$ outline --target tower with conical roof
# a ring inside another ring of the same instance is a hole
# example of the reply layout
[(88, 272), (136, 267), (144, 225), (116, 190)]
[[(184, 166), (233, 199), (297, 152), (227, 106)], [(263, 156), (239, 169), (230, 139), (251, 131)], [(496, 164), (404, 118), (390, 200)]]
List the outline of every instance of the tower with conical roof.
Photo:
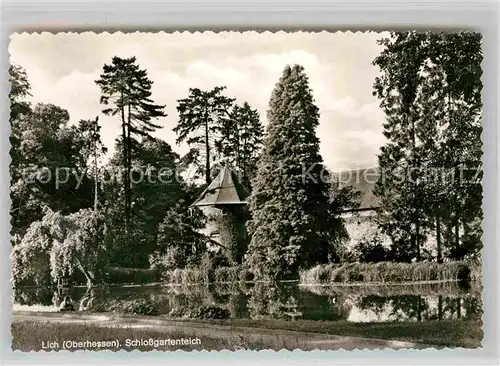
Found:
[(228, 209), (239, 206), (246, 205), (245, 199), (248, 197), (248, 193), (243, 185), (239, 183), (238, 179), (233, 179), (233, 174), (227, 164), (226, 164), (216, 177), (200, 196), (192, 205), (198, 207), (214, 207), (220, 209)]
[(213, 241), (219, 244), (231, 264), (234, 265), (241, 262), (247, 246), (247, 236), (245, 226), (247, 218), (246, 199), (249, 193), (237, 177), (226, 164), (215, 178), (191, 206), (200, 208), (207, 217), (207, 226), (204, 233), (211, 237)]

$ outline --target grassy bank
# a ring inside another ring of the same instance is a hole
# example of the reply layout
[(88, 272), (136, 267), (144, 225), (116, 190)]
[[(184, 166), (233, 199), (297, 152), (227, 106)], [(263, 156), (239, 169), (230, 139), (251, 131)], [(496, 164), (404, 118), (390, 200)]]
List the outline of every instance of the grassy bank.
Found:
[(308, 349), (305, 345), (298, 342), (285, 341), (277, 337), (271, 342), (257, 339), (244, 334), (222, 337), (199, 336), (202, 345), (183, 345), (178, 346), (160, 345), (156, 347), (152, 346), (126, 346), (126, 340), (139, 339), (147, 340), (152, 339), (156, 340), (177, 339), (186, 338), (186, 334), (179, 331), (173, 331), (169, 332), (154, 330), (131, 328), (109, 327), (92, 324), (62, 323), (30, 321), (14, 321), (11, 326), (12, 336), (12, 349), (23, 351), (42, 351), (42, 342), (57, 342), (59, 346), (55, 351), (63, 350), (62, 345), (64, 341), (70, 340), (78, 342), (119, 340), (120, 346), (116, 348), (85, 348), (85, 350), (129, 350), (152, 351), (150, 350), (171, 351), (179, 349), (186, 351), (197, 350), (234, 350), (249, 349), (253, 350), (274, 349), (293, 349), (297, 348)]
[[(13, 350), (30, 351), (42, 350), (42, 341), (58, 342), (61, 346), (64, 340), (85, 341), (97, 341), (118, 340), (120, 345), (117, 349), (146, 351), (154, 349), (168, 351), (179, 349), (188, 350), (233, 350), (294, 349), (311, 350), (319, 347), (315, 340), (321, 339), (326, 340), (336, 336), (353, 338), (342, 338), (342, 341), (336, 340), (321, 349), (335, 349), (342, 348), (351, 349), (376, 345), (383, 348), (392, 346), (390, 342), (409, 342), (408, 344), (456, 348), (454, 347), (473, 348), (480, 347), (483, 334), (480, 321), (451, 320), (414, 322), (356, 323), (344, 321), (329, 322), (302, 320), (292, 322), (274, 319), (193, 320), (189, 319), (165, 319), (166, 328), (133, 327), (133, 324), (141, 324), (141, 317), (132, 317), (122, 327), (91, 323), (73, 323), (43, 320), (14, 320), (11, 327), (13, 339), (12, 346)], [(202, 345), (171, 346), (167, 345), (152, 346), (126, 345), (126, 339), (151, 339), (160, 340), (187, 338), (199, 337)], [(84, 349), (91, 350), (100, 350), (92, 347)]]
[[(452, 348), (456, 347), (471, 348), (480, 347), (483, 335), (481, 322), (469, 320), (452, 320), (409, 322), (390, 322), (356, 323), (344, 321), (337, 321), (333, 322), (304, 320), (288, 321), (273, 319), (264, 319), (260, 320), (246, 319), (216, 320), (203, 320), (203, 323), (212, 324), (294, 331), (367, 338), (411, 342)], [(199, 320), (182, 319), (188, 327), (190, 322), (199, 323)]]
[(357, 263), (335, 264), (319, 265), (307, 270), (300, 271), (300, 284), (327, 284), (360, 282), (383, 283), (418, 282), (423, 282), (473, 280), (471, 281), (479, 280), (481, 271), (479, 262), (458, 261), (439, 264), (434, 262), (401, 263), (391, 262), (369, 263)]

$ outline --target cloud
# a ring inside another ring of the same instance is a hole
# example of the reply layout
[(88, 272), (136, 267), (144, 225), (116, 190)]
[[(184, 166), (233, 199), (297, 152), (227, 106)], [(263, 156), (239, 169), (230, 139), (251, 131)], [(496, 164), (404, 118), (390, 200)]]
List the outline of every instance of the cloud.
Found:
[(378, 71), (370, 64), (380, 50), (375, 41), (380, 36), (373, 33), (258, 33), (254, 32), (192, 33), (167, 33), (102, 34), (87, 33), (79, 34), (25, 34), (12, 36), (9, 48), (12, 60), (26, 68), (32, 85), (33, 101), (50, 102), (68, 109), (73, 123), (100, 115), (104, 143), (112, 150), (116, 136), (120, 133), (119, 120), (102, 115), (99, 103), (100, 91), (94, 81), (98, 78), (104, 63), (110, 63), (113, 55), (136, 56), (140, 66), (147, 69), (149, 77), (154, 81), (152, 98), (155, 102), (166, 106), (167, 117), (158, 122), (165, 127), (154, 134), (170, 143), (181, 155), (188, 150), (186, 146), (175, 146), (175, 135), (172, 131), (178, 120), (176, 108), (177, 100), (187, 96), (191, 87), (209, 89), (219, 85), (227, 86), (226, 95), (237, 98), (240, 103), (247, 101), (259, 111), (263, 123), (267, 123), (266, 116), (270, 95), (286, 64), (300, 64), (305, 68), (315, 100), (321, 114), (318, 135), (321, 141), (321, 151), (328, 166), (332, 169), (340, 169), (357, 164), (374, 165), (379, 147), (383, 142), (381, 126), (384, 117), (375, 98), (371, 95), (373, 80)]

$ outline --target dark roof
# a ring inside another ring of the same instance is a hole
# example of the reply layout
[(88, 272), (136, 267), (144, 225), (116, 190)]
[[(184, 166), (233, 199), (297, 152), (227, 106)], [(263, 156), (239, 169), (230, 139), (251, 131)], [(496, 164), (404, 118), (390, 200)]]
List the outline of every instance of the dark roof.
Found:
[(211, 183), (208, 187), (193, 204), (193, 206), (207, 206), (230, 205), (237, 205), (246, 204), (245, 200), (248, 194), (246, 192), (244, 188), (241, 184), (236, 184), (230, 169), (226, 165), (219, 173), (218, 175)]
[(372, 192), (380, 175), (380, 170), (377, 166), (373, 168), (359, 169), (342, 172), (335, 174), (337, 178), (340, 178), (341, 187), (350, 186), (356, 191), (360, 191), (360, 206), (356, 209), (345, 208), (344, 212), (355, 211), (359, 211), (378, 208), (380, 204), (379, 198)]

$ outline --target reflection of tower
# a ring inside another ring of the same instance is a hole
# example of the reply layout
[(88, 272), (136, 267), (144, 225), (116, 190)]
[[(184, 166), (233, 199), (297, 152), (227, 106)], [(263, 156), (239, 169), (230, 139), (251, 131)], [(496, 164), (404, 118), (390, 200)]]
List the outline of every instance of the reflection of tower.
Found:
[(238, 179), (234, 179), (234, 175), (226, 164), (216, 177), (200, 196), (192, 205), (201, 209), (208, 218), (205, 233), (216, 243), (222, 247), (231, 263), (235, 264), (241, 261), (246, 248), (246, 233), (245, 229), (246, 213), (245, 207), (248, 194), (244, 187)]

